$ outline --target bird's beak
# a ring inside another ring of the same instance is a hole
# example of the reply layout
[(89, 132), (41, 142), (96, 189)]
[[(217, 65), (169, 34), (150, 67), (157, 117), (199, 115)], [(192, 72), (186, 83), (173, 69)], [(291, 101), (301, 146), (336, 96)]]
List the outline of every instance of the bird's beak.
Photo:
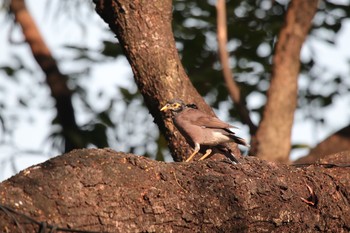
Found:
[(166, 111), (168, 108), (168, 106), (167, 105), (163, 106), (160, 110), (161, 111)]

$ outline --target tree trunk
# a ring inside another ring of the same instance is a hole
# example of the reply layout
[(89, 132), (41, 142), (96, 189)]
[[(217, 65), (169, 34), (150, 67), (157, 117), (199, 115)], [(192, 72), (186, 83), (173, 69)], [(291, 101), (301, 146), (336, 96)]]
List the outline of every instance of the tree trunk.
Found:
[(285, 163), (289, 161), (289, 157), (291, 146), (291, 132), (297, 101), (297, 85), (300, 66), (300, 51), (310, 28), (312, 24), (312, 20), (317, 9), (318, 0), (292, 0), (288, 8), (285, 20), (285, 24), (280, 33), (276, 45), (273, 61), (273, 70), (270, 87), (266, 96), (268, 96), (262, 119), (256, 134), (253, 138), (251, 154), (270, 161), (277, 161)]
[[(47, 231), (53, 227), (104, 232), (348, 232), (350, 228), (350, 189), (349, 185), (350, 175), (346, 168), (339, 167), (331, 169), (320, 167), (297, 168), (268, 162), (252, 157), (246, 158), (242, 164), (235, 165), (227, 160), (219, 161), (206, 161), (187, 163), (164, 163), (129, 154), (119, 153), (106, 149), (86, 149), (74, 151), (29, 168), (0, 184), (1, 204), (10, 207), (13, 211), (0, 206), (0, 232), (7, 232), (30, 232), (38, 232), (39, 225)], [(39, 223), (31, 222), (21, 214), (27, 215)]]
[[(192, 84), (186, 74), (181, 63), (175, 44), (171, 23), (172, 15), (172, 0), (156, 1), (141, 1), (119, 0), (117, 1), (105, 0), (96, 1), (96, 10), (98, 13), (116, 34), (119, 41), (130, 64), (134, 75), (134, 78), (149, 110), (153, 116), (157, 125), (168, 140), (170, 150), (175, 161), (183, 161), (191, 154), (191, 150), (185, 140), (175, 128), (171, 119), (162, 114), (159, 110), (167, 101), (174, 98), (178, 98), (183, 100), (187, 103), (195, 103), (201, 110), (210, 114), (214, 115), (213, 111), (204, 101)], [(237, 147), (234, 143), (231, 148), (236, 155), (241, 155)]]
[(61, 73), (54, 58), (45, 42), (27, 8), (24, 0), (10, 0), (10, 11), (14, 14), (16, 22), (21, 26), (24, 37), (30, 48), (35, 59), (45, 75), (46, 82), (51, 90), (51, 94), (56, 103), (57, 117), (62, 130), (65, 141), (65, 151), (67, 152), (77, 148), (84, 148), (85, 144), (79, 139), (79, 129), (76, 123), (74, 111), (71, 99), (72, 95), (67, 85), (67, 77)]

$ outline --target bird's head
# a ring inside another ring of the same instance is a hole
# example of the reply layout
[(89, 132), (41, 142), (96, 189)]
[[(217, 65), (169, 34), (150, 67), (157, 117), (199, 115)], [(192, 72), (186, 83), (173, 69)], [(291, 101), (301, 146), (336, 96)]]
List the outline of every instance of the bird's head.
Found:
[(159, 110), (164, 112), (169, 110), (173, 112), (181, 112), (186, 106), (186, 105), (182, 100), (176, 99), (174, 99), (169, 101)]
[(169, 101), (159, 110), (164, 112), (169, 110), (174, 113), (176, 113), (180, 112), (186, 108), (198, 109), (197, 105), (192, 103), (193, 104), (185, 104), (182, 100), (178, 99), (174, 99)]

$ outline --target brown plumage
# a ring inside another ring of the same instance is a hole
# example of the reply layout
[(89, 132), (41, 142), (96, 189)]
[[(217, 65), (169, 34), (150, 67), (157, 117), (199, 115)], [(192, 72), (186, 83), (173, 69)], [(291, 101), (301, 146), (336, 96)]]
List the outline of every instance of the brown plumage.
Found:
[[(175, 125), (180, 132), (191, 145), (194, 145), (194, 151), (189, 157), (186, 161), (190, 161), (199, 150), (201, 145), (212, 147), (217, 147), (220, 149), (225, 148), (222, 144), (229, 142), (234, 142), (249, 147), (249, 144), (245, 140), (241, 138), (236, 136), (235, 133), (230, 130), (230, 128), (237, 128), (222, 121), (216, 117), (211, 116), (197, 109), (196, 105), (192, 104), (188, 104), (186, 105), (183, 101), (175, 99), (168, 102), (165, 106), (161, 108), (161, 111), (165, 111), (170, 110), (173, 114), (173, 120)], [(210, 154), (212, 150), (208, 149), (204, 155), (199, 159), (202, 160)], [(235, 162), (239, 162), (235, 159), (234, 157)]]

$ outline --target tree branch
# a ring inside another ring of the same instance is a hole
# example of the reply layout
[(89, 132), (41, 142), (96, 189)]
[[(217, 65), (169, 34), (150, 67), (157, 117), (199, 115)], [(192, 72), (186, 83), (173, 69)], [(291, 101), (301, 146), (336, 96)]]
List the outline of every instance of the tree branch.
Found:
[[(119, 153), (105, 149), (76, 150), (25, 170), (16, 176), (0, 184), (1, 195), (0, 204), (8, 206), (20, 213), (28, 215), (37, 221), (62, 228), (107, 232), (242, 232), (246, 231), (261, 232), (308, 232), (318, 230), (324, 232), (347, 232), (350, 228), (350, 187), (349, 174), (345, 168), (338, 167), (333, 169), (315, 166), (304, 168), (298, 168), (266, 162), (256, 158), (245, 158), (241, 164), (235, 165), (227, 160), (217, 162), (208, 160), (200, 162), (186, 163), (165, 163), (130, 154)], [(0, 230), (7, 232), (19, 232), (18, 228), (11, 217), (0, 210)], [(18, 215), (14, 216), (25, 232), (38, 232), (37, 225)], [(318, 201), (313, 206), (311, 196), (313, 192)]]
[(60, 72), (56, 62), (38, 29), (25, 4), (24, 0), (10, 0), (10, 10), (14, 15), (17, 22), (21, 27), (26, 41), (30, 47), (34, 57), (40, 67), (45, 74), (46, 82), (50, 89), (52, 96), (56, 102), (56, 106), (58, 121), (62, 128), (63, 134), (65, 141), (65, 151), (67, 152), (73, 149), (82, 148), (85, 146), (79, 139), (79, 129), (76, 123), (74, 111), (71, 99), (72, 94), (67, 85), (67, 77)]
[(338, 153), (344, 151), (350, 151), (350, 126), (347, 126), (331, 135), (321, 142), (316, 146), (312, 149), (310, 151), (308, 155), (299, 159), (294, 162), (295, 164), (304, 163), (313, 163), (318, 160), (323, 158), (328, 155)]
[(254, 135), (257, 129), (257, 127), (252, 121), (249, 115), (249, 112), (246, 106), (241, 99), (240, 89), (235, 81), (234, 76), (229, 65), (229, 55), (226, 48), (227, 40), (227, 34), (226, 11), (226, 4), (225, 0), (217, 0), (216, 6), (217, 12), (217, 35), (220, 60), (222, 66), (224, 79), (230, 96), (241, 118), (242, 122), (248, 125), (250, 130), (250, 134)]

